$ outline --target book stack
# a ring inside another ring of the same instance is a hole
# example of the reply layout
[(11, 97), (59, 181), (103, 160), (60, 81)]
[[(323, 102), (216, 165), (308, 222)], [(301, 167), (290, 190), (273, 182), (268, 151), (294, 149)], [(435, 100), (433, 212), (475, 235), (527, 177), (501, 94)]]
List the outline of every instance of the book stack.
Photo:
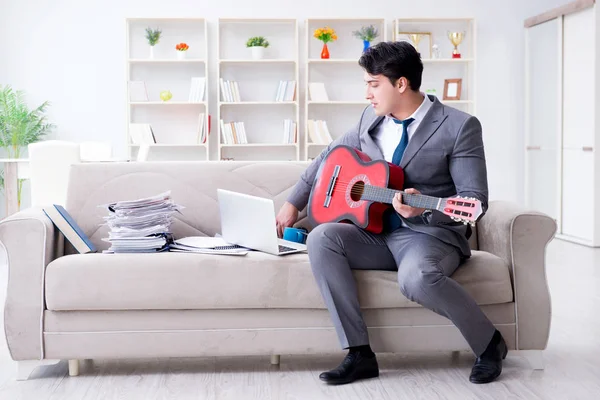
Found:
[(221, 118), (220, 122), (223, 141), (224, 144), (248, 144), (244, 122), (224, 122)]
[(326, 121), (322, 120), (313, 120), (311, 119), (307, 121), (308, 132), (312, 143), (317, 144), (330, 144), (333, 140), (328, 128)]
[(165, 251), (173, 241), (170, 229), (173, 214), (180, 211), (183, 207), (173, 203), (170, 191), (151, 197), (128, 201), (121, 201), (103, 206), (107, 208), (109, 215), (104, 218), (109, 229), (109, 236), (103, 240), (111, 243), (111, 247), (104, 253), (132, 253)]
[(206, 79), (203, 77), (191, 77), (191, 86), (189, 96), (189, 102), (202, 102), (204, 99), (205, 87)]
[(276, 96), (276, 102), (290, 102), (295, 100), (296, 94), (296, 81), (284, 81), (280, 81)]
[(223, 102), (241, 102), (241, 98), (238, 84), (236, 81), (224, 80), (220, 77), (220, 84), (222, 99)]
[(296, 143), (297, 139), (297, 126), (296, 122), (290, 119), (285, 119), (284, 121), (283, 138), (283, 143), (287, 144), (291, 144)]

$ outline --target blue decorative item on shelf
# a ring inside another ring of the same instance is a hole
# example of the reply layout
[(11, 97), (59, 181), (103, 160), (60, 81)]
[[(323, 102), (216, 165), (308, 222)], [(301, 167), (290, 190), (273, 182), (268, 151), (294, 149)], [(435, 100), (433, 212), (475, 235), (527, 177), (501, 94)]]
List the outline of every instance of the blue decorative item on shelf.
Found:
[(370, 46), (370, 41), (366, 40), (363, 40), (363, 52), (365, 52)]

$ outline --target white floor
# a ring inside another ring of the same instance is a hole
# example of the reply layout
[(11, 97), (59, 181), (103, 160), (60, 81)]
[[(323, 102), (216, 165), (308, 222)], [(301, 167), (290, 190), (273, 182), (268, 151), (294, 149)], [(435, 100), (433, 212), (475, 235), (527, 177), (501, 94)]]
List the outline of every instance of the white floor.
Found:
[[(269, 357), (254, 357), (113, 361), (94, 361), (82, 363), (79, 377), (69, 377), (66, 362), (37, 369), (28, 381), (15, 381), (16, 364), (11, 360), (4, 340), (0, 340), (0, 399), (20, 400), (69, 399), (234, 399), (440, 399), (583, 399), (588, 400), (600, 398), (600, 251), (556, 240), (548, 248), (548, 276), (553, 302), (553, 316), (549, 346), (544, 355), (546, 370), (532, 371), (525, 360), (509, 355), (504, 365), (504, 371), (499, 381), (486, 385), (473, 385), (467, 381), (474, 358), (469, 354), (379, 355), (381, 374), (379, 378), (338, 387), (328, 387), (318, 380), (319, 373), (336, 365), (341, 360), (337, 357), (282, 356), (280, 367), (269, 365)], [(6, 267), (1, 265), (0, 273), (0, 305), (3, 310), (6, 287)]]

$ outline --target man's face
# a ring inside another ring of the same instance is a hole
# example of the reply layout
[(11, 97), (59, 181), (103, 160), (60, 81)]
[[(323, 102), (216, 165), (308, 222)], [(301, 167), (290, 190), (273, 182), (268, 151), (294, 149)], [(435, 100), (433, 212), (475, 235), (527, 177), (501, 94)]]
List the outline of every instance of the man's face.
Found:
[(383, 116), (391, 113), (397, 108), (401, 98), (401, 94), (403, 90), (398, 87), (398, 83), (395, 87), (385, 75), (371, 75), (366, 72), (364, 74), (364, 78), (366, 85), (366, 99), (370, 101), (376, 115)]

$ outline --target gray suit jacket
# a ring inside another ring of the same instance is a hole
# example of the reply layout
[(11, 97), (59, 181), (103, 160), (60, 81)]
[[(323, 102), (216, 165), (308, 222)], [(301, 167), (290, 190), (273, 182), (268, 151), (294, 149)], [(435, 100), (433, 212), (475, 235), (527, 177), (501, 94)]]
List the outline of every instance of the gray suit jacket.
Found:
[[(457, 195), (476, 198), (481, 201), (483, 213), (487, 210), (488, 198), (487, 172), (483, 145), (481, 124), (476, 117), (442, 104), (435, 96), (429, 96), (434, 103), (413, 135), (406, 149), (400, 164), (405, 174), (405, 188), (415, 188), (423, 194), (438, 197), (447, 197)], [(301, 211), (306, 207), (317, 170), (325, 155), (336, 145), (343, 144), (357, 148), (364, 152), (372, 159), (384, 159), (383, 154), (371, 136), (384, 118), (375, 114), (371, 106), (367, 106), (364, 110), (356, 126), (344, 135), (331, 143), (309, 166), (302, 175), (288, 199), (294, 205)], [(434, 211), (428, 219), (420, 216), (407, 219), (400, 216), (410, 229), (431, 235), (459, 248), (464, 256), (468, 257), (471, 253), (468, 241), (471, 229), (438, 211)]]

